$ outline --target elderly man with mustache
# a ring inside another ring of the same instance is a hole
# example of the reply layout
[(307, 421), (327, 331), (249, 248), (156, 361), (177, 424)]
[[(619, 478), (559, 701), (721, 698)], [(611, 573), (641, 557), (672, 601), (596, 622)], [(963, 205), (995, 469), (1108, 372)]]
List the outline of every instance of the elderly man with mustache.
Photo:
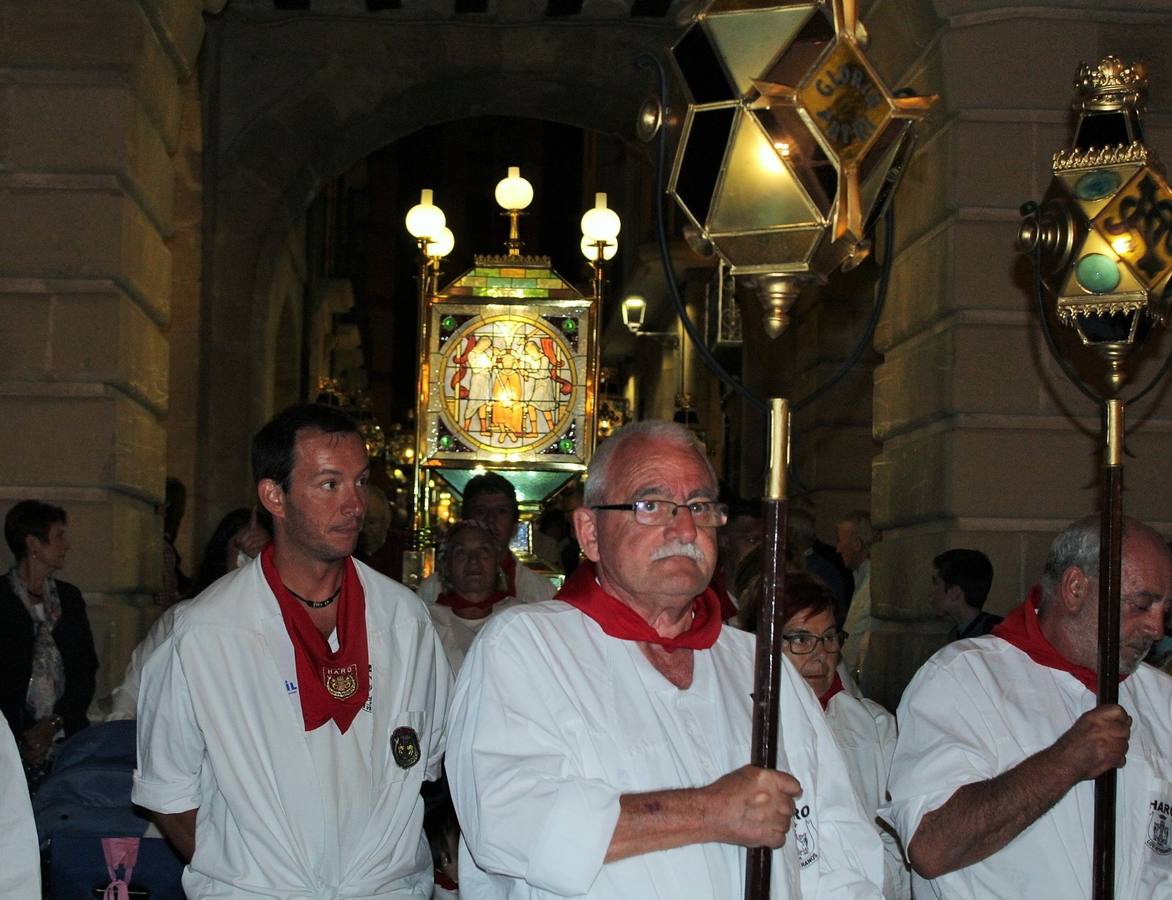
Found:
[(601, 445), (590, 466), (583, 506), (574, 512), (578, 539), (586, 558), (555, 600), (506, 610), (485, 627), (462, 667), (451, 711), (447, 768), (463, 832), (460, 850), (461, 894), (468, 897), (723, 898), (742, 897), (747, 846), (773, 847), (772, 898), (879, 898), (882, 872), (880, 841), (859, 805), (816, 699), (787, 662), (781, 677), (781, 745), (777, 771), (750, 767), (749, 760), (754, 653), (752, 636), (721, 625), (718, 600), (708, 586), (716, 559), (716, 531), (726, 517), (706, 453), (688, 430), (668, 422), (643, 422), (624, 429)]

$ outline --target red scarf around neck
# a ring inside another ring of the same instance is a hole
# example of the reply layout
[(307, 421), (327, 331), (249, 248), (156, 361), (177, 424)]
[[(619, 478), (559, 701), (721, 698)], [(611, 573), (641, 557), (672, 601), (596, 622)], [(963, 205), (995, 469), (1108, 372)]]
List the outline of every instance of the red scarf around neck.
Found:
[(327, 640), (314, 625), (306, 608), (284, 585), (273, 561), (274, 546), (270, 543), (262, 550), (261, 563), (265, 578), (277, 599), (285, 626), (294, 650), (299, 694), (306, 731), (313, 731), (333, 718), (341, 733), (345, 733), (369, 697), (369, 652), (366, 629), (364, 592), (352, 559), (345, 559), (342, 589), (337, 600), (337, 632), (339, 647), (337, 652), (331, 651)]
[(437, 599), (437, 604), (457, 611), (471, 609), (481, 610), (490, 609), (496, 604), (512, 596), (504, 591), (495, 591), (482, 601), (470, 601), (457, 592), (449, 591), (440, 594)]
[(836, 695), (845, 689), (839, 673), (835, 671), (834, 677), (831, 685), (825, 694), (818, 698), (823, 710), (826, 710), (831, 699)]
[[(1002, 622), (993, 629), (992, 634), (1008, 642), (1025, 653), (1037, 664), (1071, 674), (1092, 693), (1097, 693), (1097, 674), (1090, 669), (1070, 662), (1051, 644), (1042, 631), (1037, 615), (1037, 609), (1042, 597), (1041, 586), (1035, 585), (1030, 590), (1025, 601), (1009, 613)], [(1119, 675), (1119, 682), (1124, 681), (1127, 675)]]
[(692, 601), (693, 619), (688, 629), (675, 637), (662, 637), (629, 606), (606, 592), (597, 581), (595, 565), (591, 560), (582, 560), (555, 598), (570, 604), (595, 621), (607, 635), (620, 639), (657, 644), (669, 650), (684, 649), (707, 650), (715, 643), (722, 625), (719, 599), (710, 587)]

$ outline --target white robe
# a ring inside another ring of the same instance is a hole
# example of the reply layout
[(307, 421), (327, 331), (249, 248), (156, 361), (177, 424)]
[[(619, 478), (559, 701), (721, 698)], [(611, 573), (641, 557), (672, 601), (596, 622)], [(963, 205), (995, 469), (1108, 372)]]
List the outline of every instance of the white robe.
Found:
[(430, 605), (428, 609), (446, 655), (449, 666), (454, 674), (457, 674), (475, 638), (492, 617), (519, 604), (517, 598), (507, 598), (494, 605), (490, 615), (479, 619), (468, 619), (460, 617), (449, 607), (436, 604)]
[[(874, 821), (880, 807), (886, 803), (887, 782), (897, 737), (895, 718), (880, 705), (870, 700), (855, 696), (845, 690), (831, 698), (826, 709), (826, 716), (832, 732), (846, 759), (851, 782), (868, 816)], [(884, 850), (884, 897), (888, 900), (907, 900), (911, 895), (910, 876), (899, 841), (885, 829), (880, 831)]]
[[(1050, 745), (1096, 704), (1094, 695), (1072, 675), (1036, 664), (1026, 654), (1000, 638), (987, 636), (949, 644), (919, 670), (906, 690), (898, 712), (900, 731), (889, 784), (892, 803), (883, 813), (908, 845), (927, 812), (940, 808), (961, 786), (993, 778)], [(1116, 821), (1116, 897), (1120, 900), (1170, 900), (1172, 887), (1172, 679), (1145, 664), (1119, 686), (1120, 703), (1133, 720), (1127, 763), (1119, 770)], [(916, 876), (912, 882), (917, 899), (984, 900), (991, 898), (1090, 898), (1092, 887), (1093, 781), (1081, 781), (1050, 809), (1003, 848), (982, 861), (929, 882)]]
[[(332, 720), (309, 734), (304, 729), (293, 650), (276, 599), (266, 583), (259, 560), (221, 579), (176, 615), (173, 631), (145, 662), (139, 706), (138, 767), (134, 777), (133, 801), (149, 809), (170, 814), (198, 808), (195, 856), (183, 874), (183, 888), (192, 898), (427, 898), (432, 890), (432, 862), (422, 831), (421, 780), (438, 776), (445, 739), (444, 726), (451, 676), (426, 610), (413, 594), (360, 563), (355, 563), (365, 591), (372, 696), (344, 736)], [(393, 755), (391, 736), (398, 729), (411, 729), (418, 739), (420, 761), (402, 769)]]
[(141, 682), (143, 665), (146, 659), (166, 638), (171, 632), (177, 611), (192, 601), (184, 600), (165, 608), (132, 653), (121, 684), (112, 692), (110, 712), (106, 716), (106, 721), (136, 719), (138, 698)]
[[(461, 894), (473, 898), (544, 898), (577, 896), (626, 900), (742, 897), (746, 850), (728, 844), (699, 844), (603, 863), (618, 818), (620, 794), (702, 786), (749, 762), (754, 638), (733, 628), (723, 628), (713, 649), (695, 652), (693, 684), (680, 691), (651, 666), (634, 643), (606, 636), (597, 624), (571, 606), (555, 601), (521, 606), (493, 616), (466, 657), (453, 697), (447, 772), (463, 829), (460, 851)], [(797, 776), (804, 789), (785, 846), (773, 855), (772, 898), (879, 898), (883, 855), (875, 828), (867, 820), (844, 773), (845, 764), (812, 693), (787, 662), (781, 676), (781, 768)]]
[(22, 764), (14, 738), (6, 719), (0, 715), (0, 898), (27, 898), (31, 900), (41, 897), (41, 876), (37, 834)]

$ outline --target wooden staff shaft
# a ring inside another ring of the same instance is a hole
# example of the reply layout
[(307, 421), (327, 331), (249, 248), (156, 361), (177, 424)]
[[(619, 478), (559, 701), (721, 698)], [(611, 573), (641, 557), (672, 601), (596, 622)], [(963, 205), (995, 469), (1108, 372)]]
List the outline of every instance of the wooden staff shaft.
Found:
[[(1098, 705), (1118, 703), (1118, 683), (1121, 605), (1121, 566), (1123, 523), (1122, 483), (1123, 429), (1124, 405), (1120, 399), (1107, 400), (1103, 476), (1103, 502), (1100, 545), (1098, 650)], [(1095, 779), (1093, 863), (1093, 900), (1114, 900), (1115, 820), (1117, 772), (1112, 769)]]
[[(779, 684), (782, 661), (782, 598), (784, 591), (787, 514), (786, 493), (788, 454), (789, 410), (787, 400), (771, 398), (770, 435), (770, 466), (763, 506), (765, 529), (762, 587), (756, 638), (751, 764), (766, 768), (776, 768), (778, 751), (779, 711)], [(772, 850), (766, 846), (748, 849), (745, 900), (767, 900), (770, 889)]]

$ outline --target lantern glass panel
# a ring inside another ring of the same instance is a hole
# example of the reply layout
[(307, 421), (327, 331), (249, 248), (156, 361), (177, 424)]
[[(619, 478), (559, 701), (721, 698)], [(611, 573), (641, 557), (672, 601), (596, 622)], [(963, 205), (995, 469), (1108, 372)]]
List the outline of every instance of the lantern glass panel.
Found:
[(673, 54), (690, 92), (694, 103), (703, 104), (735, 100), (740, 96), (732, 85), (719, 57), (704, 28), (698, 24), (690, 28), (673, 50)]
[(1093, 344), (1104, 343), (1132, 343), (1137, 336), (1137, 326), (1141, 313), (1137, 310), (1100, 315), (1087, 315), (1077, 317), (1076, 324), (1086, 342)]
[(722, 59), (726, 62), (740, 95), (747, 95), (753, 88), (753, 80), (759, 78), (773, 61), (781, 48), (785, 47), (811, 16), (812, 6), (800, 6), (716, 15), (709, 14), (706, 21), (712, 39)]
[(730, 106), (695, 111), (686, 138), (686, 144), (676, 182), (675, 191), (680, 200), (701, 226), (705, 226), (711, 205), (717, 180), (721, 172), (736, 108)]
[(818, 7), (814, 12), (788, 48), (781, 54), (762, 79), (771, 83), (795, 87), (804, 80), (825, 50), (835, 39), (835, 27), (826, 7)]
[(778, 153), (786, 158), (805, 191), (823, 216), (828, 216), (838, 189), (838, 174), (837, 170), (796, 109), (792, 107), (777, 105), (769, 109), (755, 111)]

